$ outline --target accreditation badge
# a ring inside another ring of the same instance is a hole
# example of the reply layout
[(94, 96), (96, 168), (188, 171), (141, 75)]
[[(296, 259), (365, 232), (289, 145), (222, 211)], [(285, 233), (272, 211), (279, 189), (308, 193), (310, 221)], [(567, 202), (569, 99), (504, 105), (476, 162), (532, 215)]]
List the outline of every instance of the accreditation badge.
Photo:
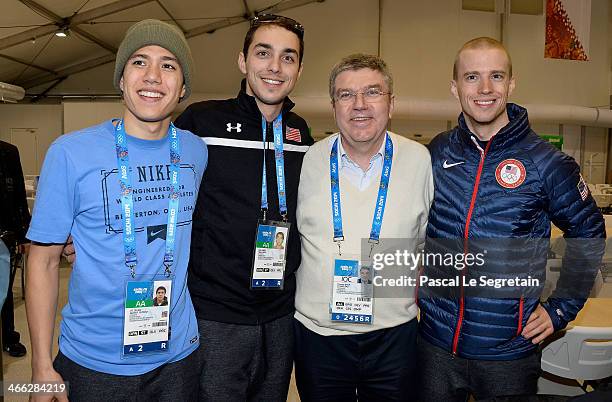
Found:
[(330, 306), (331, 314), (331, 320), (334, 322), (344, 322), (360, 324), (372, 324), (373, 320), (373, 276), (374, 272), (371, 264), (362, 263), (359, 256), (342, 255), (338, 255), (333, 258), (333, 270), (332, 297)]
[(265, 220), (260, 220), (257, 225), (252, 272), (251, 277), (251, 289), (282, 289), (284, 285), (284, 276), (286, 261), (287, 244), (289, 235), (290, 223)]
[(161, 353), (169, 351), (170, 327), (170, 304), (172, 289), (172, 277), (159, 276), (159, 280), (128, 280), (126, 284), (126, 290), (124, 308), (124, 323), (122, 357), (130, 357), (144, 354)]

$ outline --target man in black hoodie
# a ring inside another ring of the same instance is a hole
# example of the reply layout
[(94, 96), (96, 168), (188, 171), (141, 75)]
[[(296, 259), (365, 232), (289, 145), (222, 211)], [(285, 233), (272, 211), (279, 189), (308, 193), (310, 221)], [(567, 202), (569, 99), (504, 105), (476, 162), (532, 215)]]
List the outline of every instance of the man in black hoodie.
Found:
[[(300, 244), (295, 215), (299, 177), (304, 153), (313, 142), (305, 121), (291, 110), (294, 105), (287, 97), (293, 89), (302, 69), (303, 47), (303, 26), (297, 22), (284, 16), (260, 15), (253, 19), (238, 58), (238, 66), (245, 76), (238, 96), (234, 99), (206, 101), (190, 105), (176, 121), (177, 126), (199, 135), (208, 144), (209, 158), (194, 214), (188, 284), (198, 320), (201, 337), (200, 353), (203, 364), (200, 386), (200, 399), (205, 401), (258, 400), (270, 402), (286, 400), (292, 366), (294, 296), (295, 292), (295, 271), (300, 263)], [(275, 233), (283, 233), (286, 240), (285, 253), (274, 253), (273, 244)]]

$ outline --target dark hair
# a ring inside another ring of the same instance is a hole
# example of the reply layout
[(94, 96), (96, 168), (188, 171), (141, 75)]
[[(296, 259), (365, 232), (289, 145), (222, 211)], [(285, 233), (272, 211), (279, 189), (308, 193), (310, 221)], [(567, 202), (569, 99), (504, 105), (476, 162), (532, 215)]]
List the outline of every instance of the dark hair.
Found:
[(243, 50), (243, 54), (246, 60), (249, 46), (252, 42), (255, 32), (260, 28), (264, 26), (279, 26), (295, 34), (299, 40), (299, 63), (301, 66), (304, 52), (304, 27), (298, 22), (288, 17), (271, 14), (259, 14), (250, 20), (250, 26), (244, 38)]
[(159, 286), (156, 291), (155, 293), (159, 292), (158, 291), (163, 289), (164, 293), (167, 293), (167, 291), (165, 287), (163, 286)]

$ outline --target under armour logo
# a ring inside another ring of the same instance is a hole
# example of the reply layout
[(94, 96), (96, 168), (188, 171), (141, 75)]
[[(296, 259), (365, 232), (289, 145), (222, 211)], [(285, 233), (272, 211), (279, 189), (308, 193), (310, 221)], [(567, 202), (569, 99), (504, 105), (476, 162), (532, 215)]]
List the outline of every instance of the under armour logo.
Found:
[(241, 128), (241, 123), (236, 123), (236, 126), (232, 126), (232, 124), (231, 123), (227, 123), (226, 126), (227, 127), (226, 130), (227, 132), (231, 132), (233, 130), (237, 130), (235, 131), (239, 133), (242, 131)]

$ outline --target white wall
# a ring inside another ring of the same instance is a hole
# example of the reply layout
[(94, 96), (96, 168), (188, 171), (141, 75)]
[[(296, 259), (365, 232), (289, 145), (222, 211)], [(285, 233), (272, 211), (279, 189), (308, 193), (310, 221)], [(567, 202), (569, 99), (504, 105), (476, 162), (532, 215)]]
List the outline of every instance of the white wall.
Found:
[(519, 102), (561, 104), (592, 106), (608, 105), (610, 84), (610, 53), (608, 12), (610, 6), (608, 0), (592, 0), (591, 36), (589, 57), (591, 61), (585, 62), (544, 58), (544, 30), (545, 16), (511, 15), (508, 28), (508, 48), (513, 59), (513, 65), (517, 81), (517, 86), (513, 98)]
[(581, 165), (582, 167), (582, 174), (586, 181), (590, 183), (605, 183), (606, 175), (607, 145), (607, 129), (592, 127), (586, 127), (586, 131), (584, 149), (584, 159)]
[[(608, 9), (608, 46), (608, 55), (609, 77), (609, 81), (610, 85), (609, 90), (609, 94), (612, 94), (612, 5), (610, 5)], [(610, 101), (608, 100), (607, 104), (609, 105)]]
[[(452, 99), (449, 90), (453, 62), (456, 51), (464, 42), (476, 36), (499, 36), (499, 16), (494, 13), (461, 10), (461, 0), (443, 0), (429, 1), (381, 0), (381, 55), (388, 63), (395, 78), (395, 92), (399, 97), (406, 96), (434, 99)], [(612, 6), (608, 0), (592, 0), (592, 14), (589, 62), (543, 59), (545, 16), (510, 15), (506, 26), (507, 46), (512, 56), (517, 85), (511, 100), (520, 103), (567, 104), (585, 106), (608, 105), (611, 91)], [(377, 53), (378, 43), (379, 1), (367, 0), (328, 0), (323, 3), (314, 3), (283, 13), (302, 22), (306, 28), (304, 70), (294, 92), (295, 96), (327, 97), (327, 82), (330, 69), (342, 56), (355, 52)], [(189, 102), (201, 99), (203, 94), (215, 93), (222, 97), (231, 97), (237, 93), (241, 76), (236, 66), (236, 60), (248, 24), (242, 23), (216, 32), (189, 39), (196, 61), (194, 92)], [(109, 64), (74, 76), (59, 85), (51, 92), (113, 92), (112, 79), (113, 65)], [(67, 130), (96, 123), (116, 114), (118, 105), (106, 103), (94, 106), (82, 101), (79, 106), (68, 106), (56, 119), (63, 120)], [(417, 133), (427, 138), (447, 129), (447, 121), (415, 121), (396, 118), (391, 124), (391, 129), (410, 137)], [(579, 161), (581, 156), (580, 126), (564, 126), (564, 150)], [(325, 136), (325, 132), (336, 130), (331, 111), (328, 116), (306, 116), (315, 137)], [(591, 153), (604, 152), (596, 130), (588, 129), (587, 136), (596, 136), (591, 145), (584, 143), (584, 163)], [(537, 132), (554, 134), (556, 124), (533, 122)], [(36, 116), (36, 111), (25, 114)], [(299, 103), (295, 110), (300, 113)]]
[[(431, 99), (448, 99), (453, 60), (457, 50), (466, 41), (477, 36), (500, 37), (499, 17), (496, 13), (461, 10), (461, 0), (418, 1), (414, 0), (380, 0), (382, 5), (381, 24), (381, 55), (389, 64), (395, 77), (397, 95), (421, 97)], [(611, 6), (609, 0), (592, 0), (592, 14), (589, 62), (548, 59), (543, 58), (544, 48), (545, 16), (510, 15), (506, 26), (507, 46), (512, 56), (517, 80), (517, 87), (513, 99), (520, 103), (568, 104), (586, 106), (607, 105), (610, 91), (610, 50), (611, 46), (610, 21)], [(354, 52), (376, 53), (378, 48), (379, 0), (326, 0), (293, 9), (283, 13), (302, 22), (306, 29), (304, 71), (294, 93), (300, 96), (326, 96), (329, 70), (341, 57)], [(238, 90), (241, 76), (236, 64), (237, 55), (242, 47), (243, 36), (248, 27), (247, 23), (241, 23), (215, 32), (190, 38), (189, 42), (195, 57), (194, 93), (220, 93), (232, 97)], [(112, 83), (113, 64), (107, 65), (75, 75), (57, 86), (51, 93), (82, 92), (115, 92)]]
[(574, 125), (563, 125), (562, 133), (564, 140), (563, 147), (563, 151), (575, 159), (577, 163), (581, 164), (581, 127)]
[(108, 101), (104, 102), (94, 101), (71, 101), (69, 102), (64, 102), (63, 117), (65, 132), (67, 133), (101, 123), (106, 120), (114, 118), (122, 118), (124, 108), (123, 103), (119, 101)]
[[(62, 121), (62, 105), (42, 105), (0, 104), (0, 139), (16, 144), (19, 148), (24, 174), (38, 174), (47, 149), (53, 140), (63, 133)], [(23, 136), (35, 136), (35, 138), (11, 138), (11, 133)], [(15, 129), (32, 129), (30, 130), (13, 130)]]
[[(86, 102), (68, 102), (58, 105), (16, 104), (0, 104), (0, 139), (13, 143), (19, 147), (24, 174), (38, 174), (48, 148), (53, 141), (62, 134), (93, 125), (114, 117), (121, 117), (123, 109), (122, 102)], [(19, 138), (22, 136), (34, 136), (37, 138)]]

